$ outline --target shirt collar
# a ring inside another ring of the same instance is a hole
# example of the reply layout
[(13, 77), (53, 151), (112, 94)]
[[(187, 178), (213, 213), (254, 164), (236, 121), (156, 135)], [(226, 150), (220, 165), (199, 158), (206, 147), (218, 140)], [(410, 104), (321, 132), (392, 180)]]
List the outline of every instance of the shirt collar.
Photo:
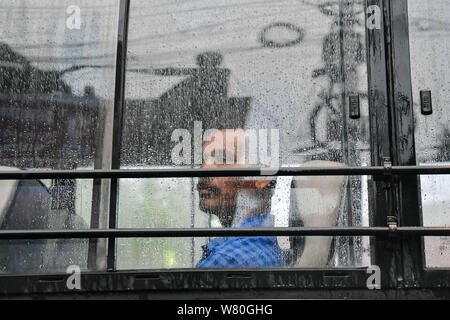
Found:
[(274, 216), (270, 214), (258, 214), (260, 215), (256, 215), (248, 217), (232, 225), (234, 226), (231, 227), (240, 228), (244, 228), (265, 227), (272, 227), (274, 224)]
[[(248, 228), (269, 227), (274, 227), (274, 216), (270, 214), (260, 214), (258, 215), (250, 216), (232, 225), (232, 227), (237, 228)], [(205, 251), (208, 247), (208, 249), (212, 249), (212, 248), (221, 244), (225, 242), (230, 237), (217, 237), (219, 238), (212, 239), (207, 245), (203, 246)]]

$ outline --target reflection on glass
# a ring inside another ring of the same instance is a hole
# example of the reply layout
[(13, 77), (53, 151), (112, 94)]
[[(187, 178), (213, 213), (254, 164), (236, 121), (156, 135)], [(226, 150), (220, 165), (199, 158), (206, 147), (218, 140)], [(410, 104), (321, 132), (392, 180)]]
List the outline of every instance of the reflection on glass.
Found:
[[(8, 1), (0, 0), (0, 28), (2, 32), (0, 47), (0, 164), (1, 170), (36, 169), (75, 169), (108, 167), (109, 127), (114, 94), (114, 71), (118, 14), (118, 0), (99, 0), (95, 1), (79, 0)], [(105, 225), (105, 204), (99, 203), (100, 193), (107, 194), (106, 186), (92, 180), (78, 181), (66, 179), (47, 181), (0, 182), (0, 190), (8, 195), (0, 207), (0, 229), (80, 229)], [(0, 272), (40, 272), (63, 271), (71, 264), (76, 264), (83, 268), (87, 267), (87, 240), (59, 241), (5, 241), (0, 244)], [(101, 261), (92, 261), (91, 267), (101, 266)]]
[[(225, 1), (221, 0), (172, 3), (155, 0), (150, 1), (139, 0), (131, 2), (122, 158), (122, 168), (163, 167), (204, 167), (207, 162), (203, 150), (211, 135), (218, 130), (245, 130), (248, 141), (247, 148), (251, 155), (244, 165), (262, 167), (269, 171), (272, 167), (309, 165), (334, 166), (338, 165), (361, 166), (370, 164), (368, 128), (367, 73), (365, 61), (364, 6), (360, 1), (313, 2), (287, 1)], [(251, 195), (244, 195), (236, 188), (227, 196), (238, 199), (231, 208), (216, 211), (207, 207), (222, 191), (209, 185), (215, 179), (166, 179), (120, 180), (119, 227), (223, 227), (249, 223), (251, 227), (268, 224), (279, 227), (300, 225), (311, 226), (368, 225), (367, 177), (337, 178), (330, 187), (323, 186), (325, 180), (280, 177), (270, 184), (270, 191), (259, 192), (256, 184), (251, 187)], [(119, 239), (118, 244), (118, 267), (122, 269), (195, 267), (206, 252), (201, 247), (208, 243), (218, 250), (221, 239)], [(368, 264), (368, 240), (361, 237), (298, 239), (280, 237), (269, 246), (272, 253), (282, 251), (285, 266), (353, 266)], [(351, 120), (347, 112), (349, 95), (359, 95), (361, 103), (361, 119)], [(265, 208), (252, 215), (264, 214), (268, 218), (260, 221), (245, 221), (252, 206)], [(241, 196), (247, 199), (246, 214), (238, 220)], [(230, 158), (234, 152), (227, 152), (214, 160)], [(233, 218), (223, 219), (223, 210), (233, 213)], [(321, 250), (320, 258), (314, 261), (313, 250)], [(269, 266), (281, 265), (275, 257)]]
[[(416, 124), (415, 133), (417, 157), (420, 164), (433, 165), (450, 165), (450, 113), (449, 109), (450, 95), (450, 1), (446, 0), (425, 1), (408, 0), (409, 12), (413, 99), (415, 103), (415, 114)], [(423, 226), (450, 226), (450, 179), (446, 176), (420, 176)], [(426, 263), (428, 267), (450, 267), (450, 237), (425, 237)], [(431, 90), (432, 95), (433, 113), (429, 115), (421, 115), (420, 110), (420, 90)]]
[[(48, 188), (38, 180), (14, 181), (0, 182), (0, 190), (5, 197), (0, 206), (1, 229), (8, 230), (33, 229), (85, 229), (87, 226), (83, 218), (76, 214), (70, 214), (61, 209), (54, 207), (52, 196)], [(74, 240), (3, 240), (0, 244), (0, 272), (51, 272), (64, 271), (67, 266), (75, 264), (86, 269), (87, 240)]]

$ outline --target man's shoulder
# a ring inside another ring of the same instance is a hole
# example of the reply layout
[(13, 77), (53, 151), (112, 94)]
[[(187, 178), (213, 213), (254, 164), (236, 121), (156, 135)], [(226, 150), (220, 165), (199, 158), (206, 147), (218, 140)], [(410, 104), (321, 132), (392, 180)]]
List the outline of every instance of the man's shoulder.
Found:
[(222, 247), (235, 246), (244, 247), (263, 246), (263, 247), (276, 245), (277, 247), (277, 242), (275, 237), (264, 236), (261, 236), (257, 237), (230, 237), (228, 238), (224, 241), (219, 244), (218, 247)]
[(282, 263), (281, 251), (274, 237), (240, 237), (236, 238), (229, 238), (214, 249), (214, 254), (230, 260), (237, 261), (243, 267), (253, 267), (277, 265)]

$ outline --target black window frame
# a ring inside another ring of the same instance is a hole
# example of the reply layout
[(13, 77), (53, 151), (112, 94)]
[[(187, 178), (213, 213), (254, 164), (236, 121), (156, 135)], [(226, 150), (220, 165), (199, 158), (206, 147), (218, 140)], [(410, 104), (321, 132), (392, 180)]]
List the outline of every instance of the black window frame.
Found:
[[(392, 73), (388, 76), (390, 86), (393, 109), (393, 130), (395, 134), (395, 142), (393, 152), (396, 165), (408, 166), (416, 165), (416, 159), (412, 83), (412, 74), (410, 54), (408, 0), (390, 0), (388, 10), (390, 24), (387, 29), (390, 34), (388, 45), (391, 51), (388, 56), (390, 60)], [(448, 288), (450, 284), (450, 268), (426, 268), (424, 237), (414, 237), (401, 240), (402, 256), (392, 259), (401, 259), (402, 267), (398, 268), (396, 280), (392, 278), (393, 284), (399, 287), (424, 286), (433, 288), (442, 287)], [(403, 224), (414, 226), (420, 226), (422, 220), (420, 206), (420, 177), (412, 175), (397, 177), (395, 195), (398, 200), (394, 209), (398, 215), (398, 219)], [(407, 57), (407, 59), (400, 58)]]
[[(450, 235), (450, 228), (421, 228), (418, 174), (450, 174), (450, 168), (416, 167), (411, 84), (411, 68), (403, 59), (402, 63), (393, 58), (409, 56), (409, 45), (407, 0), (365, 0), (365, 6), (377, 5), (383, 10), (382, 29), (366, 30), (372, 167), (335, 169), (325, 168), (281, 169), (276, 175), (371, 175), (373, 179), (373, 199), (374, 203), (373, 220), (370, 228), (270, 228), (276, 235), (321, 235), (326, 234), (371, 235), (372, 264), (381, 268), (381, 290), (368, 290), (366, 281), (369, 276), (366, 267), (305, 269), (292, 268), (274, 269), (222, 269), (210, 270), (180, 269), (116, 271), (116, 236), (130, 236), (138, 232), (149, 237), (152, 231), (156, 235), (158, 230), (114, 230), (64, 231), (25, 230), (17, 231), (0, 231), (0, 239), (16, 237), (32, 238), (73, 237), (108, 238), (107, 270), (103, 272), (83, 272), (81, 290), (73, 291), (66, 287), (67, 274), (0, 274), (0, 295), (57, 296), (69, 295), (107, 297), (118, 294), (122, 297), (175, 297), (182, 298), (205, 297), (276, 297), (280, 298), (309, 297), (335, 298), (352, 297), (450, 297), (450, 269), (426, 269), (424, 261), (423, 235)], [(118, 178), (126, 177), (166, 177), (244, 175), (259, 175), (256, 170), (120, 170), (121, 137), (124, 102), (129, 11), (131, 0), (120, 0), (114, 107), (112, 170), (76, 171), (58, 171), (0, 172), (0, 179), (61, 178), (107, 178), (111, 180), (110, 196), (109, 229), (117, 229)], [(184, 230), (190, 235), (201, 230)], [(222, 231), (203, 230), (211, 234)], [(265, 230), (255, 230), (250, 234), (256, 234)], [(250, 230), (230, 230), (237, 233)], [(161, 234), (171, 230), (160, 230)]]

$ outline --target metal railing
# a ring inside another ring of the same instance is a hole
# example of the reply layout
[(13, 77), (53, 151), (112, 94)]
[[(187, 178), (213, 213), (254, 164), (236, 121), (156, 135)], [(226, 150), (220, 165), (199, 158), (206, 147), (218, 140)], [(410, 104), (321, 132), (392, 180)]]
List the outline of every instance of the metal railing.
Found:
[(387, 227), (322, 227), (312, 228), (308, 227), (280, 228), (230, 228), (226, 229), (222, 228), (176, 228), (128, 229), (101, 229), (79, 230), (4, 230), (0, 231), (0, 240), (64, 239), (77, 238), (146, 238), (165, 237), (169, 238), (184, 237), (213, 237), (272, 236), (390, 236), (394, 235), (405, 236), (450, 236), (450, 227), (398, 227), (394, 229)]
[[(99, 179), (144, 178), (181, 178), (204, 177), (223, 177), (266, 176), (269, 169), (259, 168), (215, 169), (198, 169), (185, 168), (181, 169), (124, 169), (102, 170), (41, 170), (19, 171), (0, 171), (0, 180), (48, 179)], [(383, 176), (384, 175), (431, 175), (450, 174), (450, 166), (399, 166), (385, 167), (381, 166), (375, 167), (298, 167), (287, 167), (277, 170), (275, 176), (338, 176), (361, 175)]]
[[(242, 228), (237, 229), (211, 228), (207, 229), (201, 228), (186, 228), (120, 229), (116, 228), (106, 229), (74, 230), (0, 230), (0, 239), (38, 239), (81, 238), (129, 238), (152, 237), (196, 237), (219, 236), (387, 236), (391, 235), (408, 236), (450, 236), (450, 227), (417, 227), (399, 226), (394, 228), (386, 226), (387, 227), (339, 227), (315, 228), (305, 227), (283, 228), (254, 228), (250, 229)], [(0, 171), (0, 180), (49, 179), (95, 179), (146, 178), (176, 178), (199, 177), (221, 177), (266, 176), (260, 168), (240, 168), (236, 169), (153, 169), (113, 170), (60, 170)], [(281, 168), (276, 172), (276, 176), (320, 176), (363, 175), (382, 176), (405, 175), (427, 175), (450, 174), (450, 166), (394, 166), (390, 167), (347, 167), (341, 168), (319, 167)]]

